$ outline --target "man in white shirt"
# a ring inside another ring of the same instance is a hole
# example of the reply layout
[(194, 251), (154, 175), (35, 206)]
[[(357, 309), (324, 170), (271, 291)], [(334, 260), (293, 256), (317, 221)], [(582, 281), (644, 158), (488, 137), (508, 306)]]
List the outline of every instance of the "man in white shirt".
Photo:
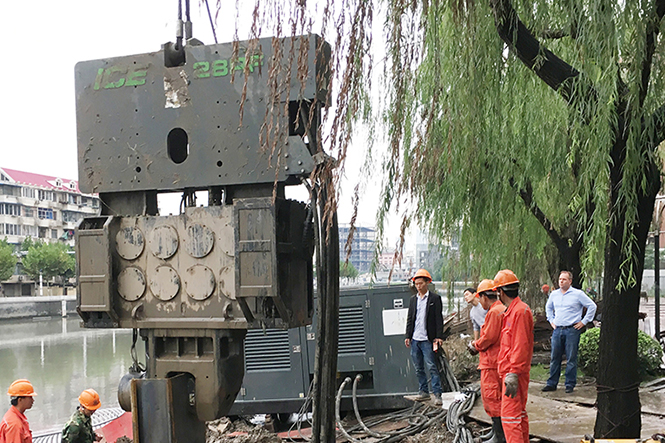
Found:
[(471, 305), (471, 308), (469, 314), (473, 328), (474, 341), (479, 339), (480, 335), (480, 331), (484, 323), (488, 311), (483, 308), (479, 301), (479, 296), (474, 288), (468, 288), (464, 290), (463, 294), (465, 301)]
[[(548, 320), (552, 326), (550, 376), (542, 392), (556, 391), (561, 371), (562, 356), (565, 352), (567, 360), (565, 374), (565, 393), (572, 393), (576, 384), (577, 368), (577, 356), (580, 336), (587, 324), (593, 320), (597, 308), (595, 303), (581, 290), (571, 287), (573, 277), (571, 272), (566, 270), (560, 272), (559, 281), (559, 288), (551, 293), (546, 304), (546, 312)], [(586, 315), (582, 318), (583, 308), (587, 309)]]
[(442, 389), (439, 372), (436, 365), (435, 356), (436, 349), (443, 344), (443, 322), (441, 297), (435, 293), (430, 293), (428, 288), (431, 278), (429, 272), (420, 268), (412, 279), (417, 289), (417, 294), (411, 297), (408, 310), (405, 346), (411, 349), (411, 354), (419, 384), (419, 399), (424, 400), (431, 396), (428, 384), (428, 379), (424, 369), (426, 365), (430, 374), (432, 387), (431, 397), (436, 405), (440, 405)]

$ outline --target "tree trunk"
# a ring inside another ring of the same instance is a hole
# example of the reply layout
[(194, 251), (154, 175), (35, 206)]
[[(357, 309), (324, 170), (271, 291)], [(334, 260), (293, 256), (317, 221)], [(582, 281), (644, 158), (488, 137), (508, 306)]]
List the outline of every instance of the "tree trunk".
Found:
[(610, 223), (608, 228), (605, 251), (602, 320), (599, 355), (597, 383), (597, 414), (594, 432), (595, 438), (601, 439), (622, 438), (639, 438), (641, 427), (641, 406), (639, 396), (639, 379), (637, 362), (637, 341), (639, 298), (644, 264), (644, 253), (656, 195), (661, 183), (657, 166), (651, 161), (645, 172), (649, 185), (645, 190), (638, 189), (638, 222), (632, 233), (636, 238), (632, 252), (634, 265), (633, 270), (634, 284), (627, 283), (624, 277), (621, 289), (617, 289), (621, 275), (621, 267), (628, 257), (621, 251), (624, 241), (625, 211), (618, 197), (620, 184), (623, 177), (622, 168), (625, 157), (625, 143), (619, 140), (610, 152), (615, 165), (610, 170)]
[(582, 240), (571, 240), (571, 246), (567, 243), (562, 245), (557, 245), (558, 257), (558, 270), (556, 270), (554, 275), (550, 270), (550, 276), (555, 286), (558, 287), (558, 278), (561, 271), (566, 270), (571, 272), (573, 276), (572, 287), (583, 289), (582, 286), (584, 282), (581, 272), (581, 264), (580, 253), (582, 244)]
[[(616, 226), (612, 226), (613, 233), (609, 231), (605, 256), (605, 272), (603, 290), (603, 302), (597, 382), (597, 414), (594, 432), (595, 437), (599, 439), (622, 438), (639, 438), (641, 429), (640, 402), (638, 390), (639, 382), (637, 366), (637, 316), (639, 301), (639, 284), (620, 291), (616, 289), (620, 276), (620, 268), (624, 255), (620, 253), (621, 243), (614, 240), (621, 230)], [(612, 224), (623, 224), (622, 219)], [(641, 284), (641, 272), (638, 279)]]

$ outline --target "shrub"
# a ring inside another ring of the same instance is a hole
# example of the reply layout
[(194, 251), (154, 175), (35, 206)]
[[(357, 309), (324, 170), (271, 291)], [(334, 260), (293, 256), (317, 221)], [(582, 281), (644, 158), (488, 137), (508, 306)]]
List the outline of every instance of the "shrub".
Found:
[[(649, 373), (655, 372), (660, 366), (663, 356), (663, 351), (658, 342), (647, 334), (640, 330), (638, 333), (638, 371), (641, 378), (643, 378)], [(600, 328), (593, 328), (582, 334), (580, 340), (578, 358), (578, 363), (581, 370), (587, 375), (595, 377), (597, 373), (599, 350)]]
[(580, 338), (578, 354), (578, 367), (587, 375), (595, 377), (597, 367), (599, 351), (599, 344), (600, 328), (592, 328), (583, 333)]

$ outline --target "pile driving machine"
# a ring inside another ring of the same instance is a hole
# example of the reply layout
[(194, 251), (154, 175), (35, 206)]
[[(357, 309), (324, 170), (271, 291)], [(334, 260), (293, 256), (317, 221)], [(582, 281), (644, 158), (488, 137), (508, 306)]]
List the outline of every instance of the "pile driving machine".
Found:
[[(134, 413), (134, 442), (205, 442), (205, 422), (227, 414), (242, 384), (244, 370), (243, 343), (248, 328), (291, 328), (310, 324), (314, 308), (312, 259), (314, 247), (311, 207), (303, 203), (285, 199), (284, 186), (299, 184), (320, 164), (318, 138), (321, 110), (328, 97), (330, 46), (315, 35), (211, 45), (191, 40), (190, 44), (165, 44), (159, 52), (81, 62), (75, 65), (79, 184), (82, 192), (99, 193), (102, 204), (101, 216), (83, 219), (76, 230), (78, 311), (86, 328), (134, 328), (146, 343), (146, 374), (133, 376), (119, 391), (120, 404)], [(157, 195), (170, 192), (182, 193), (179, 215), (158, 214)], [(196, 206), (195, 192), (208, 191), (208, 206)]]

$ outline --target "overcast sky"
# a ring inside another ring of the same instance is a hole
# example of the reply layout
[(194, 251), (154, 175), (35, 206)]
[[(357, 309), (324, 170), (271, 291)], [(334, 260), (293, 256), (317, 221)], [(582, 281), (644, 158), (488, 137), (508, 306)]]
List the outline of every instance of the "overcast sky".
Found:
[[(157, 51), (163, 43), (175, 40), (175, 25), (177, 14), (177, 0), (116, 0), (109, 2), (90, 0), (38, 0), (5, 2), (3, 6), (3, 30), (5, 34), (4, 61), (0, 76), (5, 104), (1, 121), (4, 135), (1, 149), (0, 166), (65, 178), (78, 178), (75, 110), (74, 65), (80, 61)], [(361, 149), (355, 149), (356, 153), (347, 164), (347, 179), (343, 186), (339, 214), (340, 222), (348, 222), (351, 214), (351, 195), (358, 176), (357, 168), (364, 158)], [(192, 0), (193, 35), (208, 45), (214, 42), (205, 7), (201, 7), (198, 0)], [(217, 40), (221, 43), (233, 40), (235, 25), (235, 1), (228, 1), (228, 6), (216, 19)], [(362, 225), (373, 226), (378, 198), (378, 185), (370, 186), (361, 206), (358, 220)], [(241, 22), (239, 34), (241, 39), (246, 37), (248, 27)], [(209, 0), (213, 8), (215, 0)], [(364, 141), (357, 142), (361, 147)]]

